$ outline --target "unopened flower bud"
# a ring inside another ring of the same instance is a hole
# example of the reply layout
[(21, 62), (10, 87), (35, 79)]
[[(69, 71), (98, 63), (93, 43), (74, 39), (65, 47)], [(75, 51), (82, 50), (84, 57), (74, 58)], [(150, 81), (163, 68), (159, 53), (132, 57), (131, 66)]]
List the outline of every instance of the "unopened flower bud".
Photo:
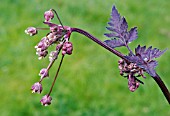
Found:
[(62, 48), (62, 55), (69, 54), (67, 55), (71, 55), (73, 50), (73, 47), (71, 42), (65, 42)]
[(45, 95), (45, 97), (44, 95), (40, 101), (43, 106), (47, 106), (51, 104), (52, 97), (48, 96), (50, 95)]
[(25, 33), (30, 35), (31, 36), (36, 35), (38, 32), (36, 28), (34, 27), (28, 27), (25, 31)]
[(43, 88), (42, 87), (41, 83), (37, 82), (35, 84), (34, 82), (34, 86), (33, 84), (31, 88), (32, 92), (33, 93), (39, 93), (40, 94), (41, 93)]
[(54, 14), (53, 14), (52, 10), (48, 10), (50, 11), (46, 11), (44, 14), (45, 21), (47, 21), (47, 22), (54, 18)]
[(44, 69), (41, 69), (39, 74), (41, 77), (41, 79), (49, 76), (48, 70), (46, 68), (42, 68)]
[(56, 59), (57, 59), (58, 55), (58, 51), (52, 51), (49, 56), (49, 60), (50, 62)]

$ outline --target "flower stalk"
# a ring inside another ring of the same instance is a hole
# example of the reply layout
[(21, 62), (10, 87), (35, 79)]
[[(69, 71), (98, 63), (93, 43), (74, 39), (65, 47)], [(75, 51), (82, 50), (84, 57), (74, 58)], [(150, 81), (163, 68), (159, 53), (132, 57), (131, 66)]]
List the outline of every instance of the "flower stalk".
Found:
[[(81, 29), (77, 28), (71, 28), (72, 32), (77, 32), (87, 37), (99, 45), (103, 47), (114, 54), (123, 59), (127, 62), (125, 63), (130, 63), (130, 61), (124, 56), (126, 55), (124, 55), (118, 51), (110, 47), (106, 44), (89, 33)], [(167, 88), (163, 81), (161, 79), (158, 74), (156, 76), (152, 76), (152, 77), (156, 82), (160, 88), (161, 90), (168, 102), (170, 105), (170, 93)], [(141, 81), (140, 83), (142, 83)]]
[(55, 76), (51, 87), (49, 92), (48, 95), (50, 95), (52, 91), (54, 86), (59, 73), (63, 60), (64, 59), (64, 55), (63, 54), (59, 65)]
[(103, 47), (114, 54), (123, 59), (127, 61), (128, 62), (129, 62), (128, 59), (125, 58), (123, 54), (118, 51), (114, 49), (113, 49), (100, 40), (95, 37), (89, 33), (81, 29), (77, 28), (71, 28), (72, 33), (73, 32), (77, 32), (87, 37), (99, 45)]

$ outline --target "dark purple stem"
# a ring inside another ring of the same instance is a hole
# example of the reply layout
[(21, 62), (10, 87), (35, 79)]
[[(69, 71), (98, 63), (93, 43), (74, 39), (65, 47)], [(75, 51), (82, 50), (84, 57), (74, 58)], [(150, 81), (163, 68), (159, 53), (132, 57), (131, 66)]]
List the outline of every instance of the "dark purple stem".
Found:
[[(72, 30), (71, 28), (72, 32), (77, 32), (87, 37), (92, 40), (96, 43), (103, 47), (109, 51), (113, 53), (119, 57), (123, 59), (128, 63), (130, 63), (130, 61), (124, 57), (124, 55), (118, 51), (114, 49), (113, 49), (100, 40), (96, 38), (87, 32), (81, 29), (77, 28), (72, 28)], [(161, 79), (158, 74), (154, 77), (153, 78), (159, 86), (167, 100), (170, 105), (170, 94), (167, 88), (164, 83)]]
[(53, 81), (52, 85), (48, 94), (49, 97), (51, 93), (57, 78), (62, 64), (64, 57), (64, 56), (63, 54), (58, 68), (55, 76)]
[(170, 105), (170, 94), (166, 86), (162, 80), (161, 79), (159, 75), (157, 73), (155, 77), (153, 77), (153, 78), (159, 86), (167, 100)]
[(72, 32), (77, 32), (84, 35), (85, 36), (92, 40), (96, 43), (103, 47), (109, 51), (113, 53), (119, 57), (129, 62), (124, 56), (123, 54), (118, 51), (114, 49), (113, 49), (100, 40), (96, 38), (87, 32), (81, 29), (77, 28), (72, 28), (72, 30), (71, 28)]

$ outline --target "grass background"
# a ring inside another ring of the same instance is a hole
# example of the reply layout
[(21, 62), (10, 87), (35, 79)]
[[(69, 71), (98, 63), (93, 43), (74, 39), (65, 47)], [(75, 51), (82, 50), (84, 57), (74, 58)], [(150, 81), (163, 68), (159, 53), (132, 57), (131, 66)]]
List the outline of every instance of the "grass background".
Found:
[[(170, 36), (170, 2), (167, 0), (111, 0), (104, 1), (98, 0), (50, 0), (46, 1), (40, 0), (31, 0), (27, 1), (15, 0), (2, 0), (0, 6), (0, 51), (1, 55), (0, 60), (0, 116), (17, 116), (21, 115), (30, 116), (48, 115), (69, 116), (125, 116), (129, 115), (148, 116), (166, 116), (170, 115), (169, 105), (158, 87), (152, 78), (147, 75), (147, 77), (144, 81), (145, 85), (140, 87), (136, 92), (132, 93), (127, 89), (127, 80), (120, 76), (117, 66), (117, 61), (119, 58), (104, 49), (81, 35), (74, 33), (71, 38), (74, 45), (74, 51), (72, 56), (66, 56), (53, 91), (51, 96), (53, 97), (52, 104), (48, 107), (43, 107), (39, 102), (42, 96), (48, 92), (57, 68), (57, 62), (50, 71), (50, 78), (43, 81), (44, 90), (41, 95), (31, 94), (30, 89), (33, 83), (39, 80), (38, 74), (40, 69), (48, 65), (48, 59), (37, 60), (34, 47), (39, 40), (44, 36), (46, 32), (40, 32), (38, 36), (30, 37), (25, 34), (24, 31), (28, 26), (44, 27), (43, 23), (42, 25), (44, 11), (53, 8), (57, 10), (64, 24), (73, 27), (79, 27), (91, 33), (102, 40), (102, 41), (106, 39), (103, 35), (103, 33), (107, 32), (105, 28), (109, 19), (112, 6), (115, 4), (121, 15), (126, 17), (129, 27), (138, 26), (139, 38), (135, 42), (130, 45), (132, 49), (139, 43), (142, 45), (152, 45), (161, 49), (169, 48)], [(162, 57), (158, 59), (159, 65), (156, 70), (160, 75), (167, 86), (170, 90), (170, 72), (169, 63), (170, 51), (168, 50)], [(119, 49), (125, 53), (127, 52), (123, 49)], [(56, 19), (54, 20), (58, 23)]]

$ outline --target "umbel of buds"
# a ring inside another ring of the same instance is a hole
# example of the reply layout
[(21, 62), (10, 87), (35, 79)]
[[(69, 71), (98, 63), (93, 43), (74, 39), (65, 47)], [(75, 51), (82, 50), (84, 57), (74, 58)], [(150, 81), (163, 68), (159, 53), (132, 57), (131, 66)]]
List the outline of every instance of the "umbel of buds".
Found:
[[(158, 84), (170, 105), (170, 94), (167, 88), (164, 83), (156, 72), (155, 69), (158, 63), (155, 59), (161, 56), (166, 50), (162, 51), (156, 48), (152, 48), (152, 46), (146, 49), (146, 46), (142, 46), (138, 45), (135, 49), (135, 53), (130, 49), (129, 44), (138, 38), (138, 34), (137, 27), (134, 27), (128, 30), (128, 25), (125, 17), (121, 17), (117, 10), (115, 6), (113, 6), (111, 14), (110, 22), (108, 23), (109, 27), (106, 27), (110, 32), (103, 35), (111, 39), (106, 40), (103, 42), (82, 29), (76, 28), (72, 28), (67, 26), (63, 26), (59, 17), (57, 13), (54, 9), (50, 9), (50, 10), (45, 12), (44, 15), (45, 20), (43, 23), (49, 27), (47, 28), (40, 28), (30, 27), (25, 30), (25, 33), (33, 36), (37, 34), (41, 30), (47, 30), (49, 31), (39, 42), (35, 47), (38, 58), (40, 60), (48, 56), (49, 52), (49, 63), (47, 67), (41, 69), (39, 74), (40, 80), (31, 86), (32, 93), (42, 93), (43, 88), (41, 82), (47, 77), (49, 77), (49, 71), (54, 63), (59, 57), (58, 57), (61, 53), (61, 59), (55, 76), (53, 82), (49, 91), (40, 101), (42, 105), (46, 106), (51, 104), (52, 98), (50, 95), (52, 91), (60, 70), (63, 60), (65, 55), (71, 55), (73, 51), (73, 45), (70, 41), (71, 33), (75, 32), (79, 33), (87, 37), (93, 41), (107, 50), (121, 58), (118, 62), (121, 77), (122, 76), (128, 79), (128, 87), (130, 91), (134, 92), (141, 84), (145, 84), (138, 78), (141, 77), (146, 78), (144, 75), (145, 72), (149, 74), (156, 82)], [(117, 47), (126, 47), (128, 51), (127, 56), (114, 49)], [(54, 18), (54, 14), (56, 15), (59, 21), (59, 25), (51, 22)], [(56, 46), (53, 51), (49, 51), (49, 46)]]
[[(55, 10), (51, 9), (50, 10), (45, 12), (44, 15), (45, 20), (44, 24), (50, 27), (48, 28), (42, 28), (28, 27), (25, 31), (25, 33), (31, 35), (29, 36), (33, 36), (35, 35), (41, 30), (49, 30), (49, 31), (40, 41), (35, 47), (36, 51), (36, 55), (38, 55), (38, 59), (40, 60), (48, 56), (48, 53), (50, 53), (49, 56), (49, 61), (50, 61), (49, 65), (45, 68), (43, 68), (41, 69), (39, 74), (40, 78), (39, 82), (37, 82), (31, 86), (32, 93), (36, 93), (40, 94), (41, 93), (43, 89), (42, 84), (41, 84), (44, 78), (49, 77), (49, 71), (52, 66), (58, 57), (59, 53), (61, 53), (62, 57), (59, 67), (53, 82), (50, 89), (49, 93), (44, 96), (40, 101), (42, 104), (42, 105), (46, 106), (51, 104), (52, 97), (50, 95), (51, 93), (60, 69), (63, 59), (66, 54), (71, 55), (73, 50), (73, 46), (71, 42), (69, 41), (71, 33), (71, 28), (67, 26), (63, 26), (62, 23), (59, 25), (50, 22), (54, 17), (54, 13), (58, 16), (58, 15)], [(53, 45), (57, 46), (56, 47), (56, 49), (52, 51), (49, 51), (49, 47)]]
[(143, 74), (143, 69), (139, 68), (136, 64), (132, 63), (127, 64), (129, 63), (127, 63), (122, 59), (118, 61), (119, 66), (120, 74), (121, 75), (127, 78), (128, 80), (128, 86), (129, 90), (133, 92), (139, 87), (140, 83), (144, 84), (143, 83), (143, 82), (138, 79), (138, 77), (143, 76), (141, 77), (146, 78)]

